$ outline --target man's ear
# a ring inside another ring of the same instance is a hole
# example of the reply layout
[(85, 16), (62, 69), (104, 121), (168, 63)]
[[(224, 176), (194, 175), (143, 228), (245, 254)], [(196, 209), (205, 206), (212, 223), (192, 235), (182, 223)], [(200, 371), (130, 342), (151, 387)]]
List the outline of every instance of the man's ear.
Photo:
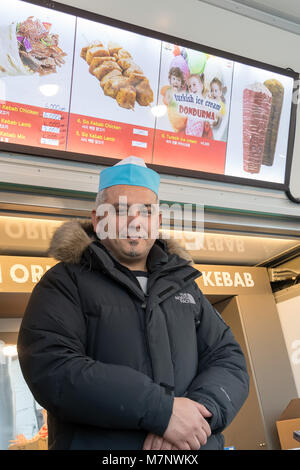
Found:
[(91, 218), (94, 230), (96, 233), (97, 222), (98, 224), (97, 220), (96, 211), (94, 208), (91, 213)]

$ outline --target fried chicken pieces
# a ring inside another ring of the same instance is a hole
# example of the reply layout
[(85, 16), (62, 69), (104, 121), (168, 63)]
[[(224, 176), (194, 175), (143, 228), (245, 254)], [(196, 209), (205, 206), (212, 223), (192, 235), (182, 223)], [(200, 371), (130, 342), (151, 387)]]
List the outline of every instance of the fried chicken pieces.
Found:
[(89, 72), (98, 79), (105, 95), (116, 99), (119, 106), (128, 109), (134, 109), (136, 100), (140, 106), (148, 106), (154, 99), (152, 90), (148, 80), (139, 66), (134, 62), (130, 53), (118, 44), (109, 42), (107, 50), (101, 42), (95, 42), (81, 49), (81, 56), (89, 65)]

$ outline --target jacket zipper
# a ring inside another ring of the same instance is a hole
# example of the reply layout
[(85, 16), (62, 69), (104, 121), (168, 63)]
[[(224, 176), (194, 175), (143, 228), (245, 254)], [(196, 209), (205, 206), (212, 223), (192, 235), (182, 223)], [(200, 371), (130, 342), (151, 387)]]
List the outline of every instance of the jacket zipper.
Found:
[(146, 318), (146, 311), (148, 294), (145, 294), (145, 300), (142, 304), (141, 306), (144, 311), (144, 323), (145, 327), (144, 330), (146, 346), (149, 358), (151, 370), (151, 375), (152, 379), (154, 379), (153, 374), (153, 367), (150, 349), (149, 340), (147, 332)]

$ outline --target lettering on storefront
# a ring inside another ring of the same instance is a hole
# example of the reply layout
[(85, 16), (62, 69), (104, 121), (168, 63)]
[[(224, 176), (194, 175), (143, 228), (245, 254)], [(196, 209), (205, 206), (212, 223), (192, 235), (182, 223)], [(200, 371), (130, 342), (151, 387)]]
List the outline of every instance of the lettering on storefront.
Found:
[(61, 225), (62, 221), (57, 220), (24, 218), (5, 216), (0, 216), (0, 252), (4, 254), (12, 253), (13, 254), (22, 254), (47, 253), (50, 241), (56, 229)]
[(192, 232), (188, 234), (182, 231), (182, 238), (181, 242), (184, 248), (188, 250), (198, 250), (210, 252), (216, 252), (245, 253), (245, 241), (241, 238), (225, 236), (227, 237), (220, 237), (214, 236), (210, 234), (201, 234), (197, 233), (196, 235)]
[(223, 272), (219, 271), (210, 271), (206, 272), (202, 272), (202, 276), (203, 282), (205, 287), (241, 287), (250, 288), (255, 286), (255, 283), (252, 277), (252, 274), (248, 272), (241, 273), (237, 271), (232, 273), (224, 271)]
[(49, 240), (52, 236), (55, 229), (62, 223), (55, 221), (45, 221), (41, 220), (37, 221), (9, 217), (0, 218), (0, 222), (2, 227), (3, 233), (5, 235), (9, 238), (14, 240), (23, 239), (24, 237), (28, 240)]
[[(13, 282), (20, 283), (25, 283), (29, 281), (33, 283), (37, 283), (41, 278), (46, 271), (52, 266), (46, 264), (45, 268), (40, 265), (34, 265), (26, 266), (22, 264), (16, 264), (10, 267), (9, 274), (10, 278)], [(0, 265), (0, 283), (2, 278), (1, 272), (2, 270)]]
[(210, 237), (206, 237), (205, 240), (204, 246), (202, 248), (203, 250), (223, 252), (224, 251), (233, 252), (237, 251), (236, 252), (240, 253), (245, 251), (244, 241), (241, 239), (234, 239), (226, 238), (226, 239)]
[(0, 256), (0, 292), (31, 292), (32, 289), (45, 273), (46, 271), (56, 264), (55, 260), (51, 258), (18, 257)]

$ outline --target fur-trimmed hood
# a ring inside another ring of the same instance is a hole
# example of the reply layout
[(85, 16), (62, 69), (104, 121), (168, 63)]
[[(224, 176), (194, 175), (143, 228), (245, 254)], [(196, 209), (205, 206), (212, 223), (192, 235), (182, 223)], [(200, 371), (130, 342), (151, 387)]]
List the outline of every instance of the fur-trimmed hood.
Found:
[[(74, 219), (63, 224), (56, 230), (52, 238), (49, 249), (49, 255), (59, 261), (71, 263), (75, 264), (79, 264), (83, 253), (85, 250), (92, 242), (97, 240), (97, 237), (94, 231), (93, 226), (90, 220), (84, 220)], [(189, 261), (191, 265), (193, 261), (190, 255), (179, 243), (179, 242), (173, 239), (164, 239), (167, 245), (168, 252), (171, 254), (176, 254), (180, 257)]]

